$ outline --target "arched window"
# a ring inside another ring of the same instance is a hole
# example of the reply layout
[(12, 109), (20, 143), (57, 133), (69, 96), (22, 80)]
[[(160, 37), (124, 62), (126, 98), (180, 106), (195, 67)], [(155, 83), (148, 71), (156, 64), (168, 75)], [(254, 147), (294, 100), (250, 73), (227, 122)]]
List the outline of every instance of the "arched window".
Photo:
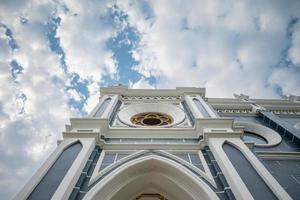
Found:
[(210, 117), (210, 116), (206, 110), (203, 106), (201, 102), (200, 103), (199, 99), (193, 98), (193, 101), (196, 105), (198, 109), (204, 118), (205, 117)]
[(234, 146), (230, 144), (226, 143), (223, 144), (223, 149), (230, 161), (233, 165), (242, 180), (245, 184), (254, 199), (277, 199), (273, 192), (272, 191), (268, 186), (249, 161), (243, 154), (241, 151)]
[(95, 115), (93, 116), (96, 117), (101, 117), (104, 112), (111, 101), (112, 100), (109, 96), (109, 98), (106, 98), (99, 108)]
[(65, 149), (60, 155), (50, 168), (45, 175), (31, 193), (27, 199), (27, 200), (46, 199), (51, 199), (57, 189), (70, 168), (80, 152), (82, 148), (82, 144), (80, 142), (76, 142)]

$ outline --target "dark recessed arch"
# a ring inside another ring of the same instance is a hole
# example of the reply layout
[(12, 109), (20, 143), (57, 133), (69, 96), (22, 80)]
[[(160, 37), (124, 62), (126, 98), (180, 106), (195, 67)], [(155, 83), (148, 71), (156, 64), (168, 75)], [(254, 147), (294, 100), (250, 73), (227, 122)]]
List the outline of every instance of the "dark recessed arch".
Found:
[(242, 153), (235, 145), (225, 142), (223, 145), (223, 149), (229, 159), (235, 168), (241, 178), (247, 187), (254, 199), (277, 199), (273, 192), (272, 191), (267, 185), (254, 168), (248, 160)]
[(27, 199), (28, 200), (32, 200), (51, 199), (58, 187), (61, 182), (67, 173), (69, 169), (72, 165), (82, 148), (82, 145), (79, 141), (72, 144), (66, 148), (64, 150), (52, 165), (44, 176), (41, 180), (33, 190)]
[(199, 99), (195, 98), (193, 98), (193, 101), (197, 107), (199, 111), (203, 116), (204, 117), (210, 117), (209, 113), (207, 111), (202, 104)]
[(111, 101), (112, 99), (113, 98), (109, 97), (107, 98), (103, 101), (101, 105), (95, 114), (94, 117), (101, 117), (102, 115), (105, 111), (107, 107)]

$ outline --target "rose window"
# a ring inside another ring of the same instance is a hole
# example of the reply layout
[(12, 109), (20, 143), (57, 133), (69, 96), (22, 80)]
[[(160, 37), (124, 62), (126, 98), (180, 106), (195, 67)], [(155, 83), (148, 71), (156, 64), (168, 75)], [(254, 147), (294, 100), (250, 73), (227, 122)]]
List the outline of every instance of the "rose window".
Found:
[(145, 112), (143, 113), (139, 113), (131, 117), (131, 121), (133, 124), (147, 126), (161, 126), (168, 125), (173, 123), (173, 118), (169, 115), (163, 113), (155, 112)]

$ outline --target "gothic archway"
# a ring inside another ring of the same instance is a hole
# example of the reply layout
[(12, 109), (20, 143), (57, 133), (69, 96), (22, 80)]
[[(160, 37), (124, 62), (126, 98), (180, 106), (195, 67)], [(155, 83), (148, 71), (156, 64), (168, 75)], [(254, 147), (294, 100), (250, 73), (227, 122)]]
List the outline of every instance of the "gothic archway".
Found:
[(93, 187), (86, 195), (84, 199), (87, 200), (94, 200), (99, 199), (108, 200), (135, 199), (144, 194), (157, 194), (167, 199), (182, 199), (189, 200), (212, 199), (219, 199), (213, 191), (206, 183), (190, 171), (179, 164), (167, 158), (155, 155), (149, 155), (147, 156), (141, 157), (128, 162), (118, 168), (108, 176), (104, 178)]

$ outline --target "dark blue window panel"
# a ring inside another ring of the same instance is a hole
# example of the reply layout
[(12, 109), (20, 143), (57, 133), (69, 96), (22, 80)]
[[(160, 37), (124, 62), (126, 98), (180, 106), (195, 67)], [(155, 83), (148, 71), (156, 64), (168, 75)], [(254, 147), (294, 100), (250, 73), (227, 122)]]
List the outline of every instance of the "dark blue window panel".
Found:
[(203, 165), (201, 164), (193, 164), (194, 166), (203, 171), (205, 171)]
[(93, 159), (92, 164), (88, 170), (87, 173), (88, 171), (87, 175), (90, 176), (91, 176), (96, 166), (98, 160), (102, 151), (102, 150), (97, 147), (96, 146), (96, 150), (97, 152), (95, 156), (91, 156), (90, 158), (92, 161)]
[(93, 163), (92, 164), (92, 160), (88, 160), (83, 170), (83, 172), (88, 172), (88, 171)]
[(277, 126), (277, 124), (275, 122), (271, 121), (270, 124), (270, 125), (274, 130)]
[(229, 186), (224, 175), (222, 174), (224, 173), (218, 173), (217, 175), (223, 188), (228, 187), (229, 187)]
[(116, 153), (106, 153), (102, 162), (103, 163), (107, 164), (111, 164), (114, 163), (116, 155)]
[(30, 200), (42, 200), (51, 199), (56, 190), (76, 158), (80, 151), (81, 151), (82, 147), (81, 143), (78, 142), (73, 144), (63, 151), (62, 153), (51, 167), (46, 174), (32, 192), (27, 199)]
[(102, 151), (99, 147), (95, 147), (94, 151), (92, 152), (84, 169), (84, 171), (82, 171), (81, 175), (77, 182), (76, 187), (75, 186), (69, 198), (69, 200), (77, 200), (82, 199), (85, 194), (88, 190), (88, 183), (95, 168), (97, 162), (100, 156), (101, 151)]
[(270, 189), (249, 162), (240, 151), (233, 146), (229, 144), (223, 144), (223, 149), (238, 173), (250, 192), (254, 198), (255, 199), (277, 199), (276, 197)]
[(196, 153), (189, 153), (190, 158), (193, 165), (199, 169), (203, 171), (204, 171), (204, 167), (202, 165), (199, 155)]
[(101, 164), (100, 169), (99, 167), (99, 171), (100, 171), (104, 169), (110, 165), (112, 164)]
[(216, 160), (211, 160), (212, 165), (214, 165), (214, 167), (217, 172), (221, 172), (221, 170)]
[(80, 188), (77, 188), (73, 189), (73, 190), (69, 198), (69, 200), (75, 200), (79, 194)]
[(116, 153), (106, 153), (99, 169), (99, 171), (103, 170), (105, 168), (110, 165), (114, 163), (117, 155)]
[[(285, 129), (291, 134), (300, 139), (300, 130), (299, 130), (295, 128), (293, 123), (296, 121), (297, 121), (297, 119), (293, 120), (285, 118), (281, 118), (271, 112), (264, 111), (260, 111), (260, 114), (262, 118), (266, 121), (270, 123), (270, 127), (274, 128), (275, 130), (277, 125), (281, 126)], [(270, 122), (266, 120), (267, 119), (271, 120)]]
[(203, 149), (202, 152), (204, 157), (208, 165), (210, 171), (214, 177), (217, 187), (217, 191), (221, 191), (218, 193), (217, 194), (221, 200), (225, 200), (223, 199), (230, 200), (235, 200), (235, 198), (221, 170), (213, 155), (209, 149), (209, 147), (205, 147), (204, 151)]
[(131, 154), (125, 153), (118, 153), (117, 156), (117, 160), (116, 158), (117, 161)]
[(282, 136), (283, 136), (285, 131), (285, 129), (283, 127), (279, 126), (278, 125), (277, 132)]
[(201, 114), (205, 117), (210, 117), (210, 116), (206, 110), (203, 106), (202, 104), (198, 99), (194, 98), (193, 100)]
[(191, 160), (193, 164), (201, 164), (201, 161), (198, 154), (194, 154), (190, 153), (189, 155), (190, 155)]
[(294, 137), (295, 136), (288, 131), (286, 131), (285, 136), (287, 139), (287, 140), (292, 141)]
[(265, 166), (275, 178), (288, 193), (293, 199), (299, 199), (300, 195), (300, 160), (263, 160), (263, 163)]
[(104, 112), (111, 101), (112, 100), (109, 96), (109, 98), (106, 98), (103, 103), (102, 103), (100, 107), (94, 116), (95, 117), (101, 117)]
[(182, 153), (182, 155), (180, 152), (179, 154), (175, 154), (176, 156), (188, 162), (190, 162), (189, 159), (187, 152), (186, 154)]
[(86, 177), (86, 173), (81, 173), (81, 174), (75, 186), (76, 187), (80, 187), (84, 181)]
[(293, 118), (290, 114), (289, 116), (279, 116), (282, 120), (286, 122), (286, 124), (290, 126), (290, 127), (294, 127), (295, 129), (295, 125), (299, 123), (300, 123), (300, 117), (294, 116)]

